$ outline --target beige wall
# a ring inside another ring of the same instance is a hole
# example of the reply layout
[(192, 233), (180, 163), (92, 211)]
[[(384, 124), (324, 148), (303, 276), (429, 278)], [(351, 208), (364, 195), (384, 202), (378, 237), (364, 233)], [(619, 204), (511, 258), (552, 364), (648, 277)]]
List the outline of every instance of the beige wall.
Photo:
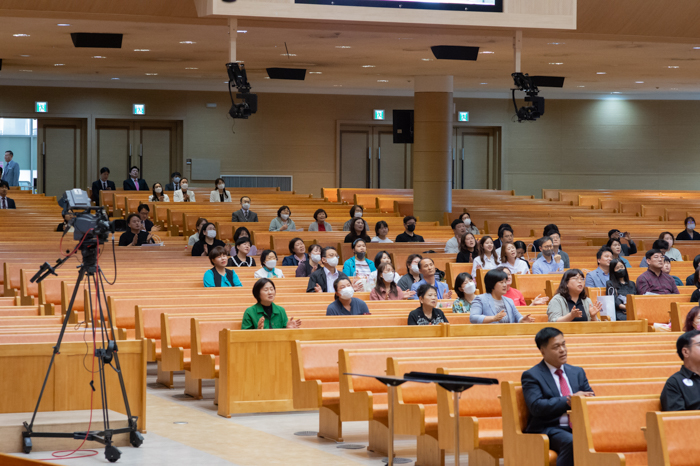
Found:
[[(390, 116), (392, 108), (413, 108), (413, 99), (409, 97), (267, 94), (259, 94), (259, 112), (248, 120), (232, 120), (226, 116), (230, 103), (228, 93), (181, 91), (116, 90), (61, 88), (2, 87), (0, 91), (0, 117), (38, 117), (33, 112), (34, 100), (46, 100), (49, 104), (49, 117), (86, 117), (92, 129), (96, 118), (134, 118), (131, 114), (131, 103), (146, 103), (148, 119), (178, 119), (184, 121), (184, 158), (220, 158), (223, 174), (293, 174), (295, 191), (319, 195), (321, 187), (336, 186), (336, 134), (338, 121), (369, 122), (374, 108), (384, 108)], [(470, 111), (470, 125), (503, 127), (503, 189), (515, 189), (517, 193), (541, 195), (541, 188), (612, 188), (695, 189), (700, 175), (700, 136), (695, 123), (700, 120), (700, 103), (692, 101), (547, 100), (546, 115), (536, 122), (512, 123), (513, 109), (510, 100), (482, 99), (456, 99), (457, 111)], [(88, 170), (90, 181), (97, 176), (94, 149), (94, 133), (88, 136)], [(113, 171), (112, 179), (121, 180), (126, 176)], [(207, 102), (217, 102), (217, 109), (206, 108)]]

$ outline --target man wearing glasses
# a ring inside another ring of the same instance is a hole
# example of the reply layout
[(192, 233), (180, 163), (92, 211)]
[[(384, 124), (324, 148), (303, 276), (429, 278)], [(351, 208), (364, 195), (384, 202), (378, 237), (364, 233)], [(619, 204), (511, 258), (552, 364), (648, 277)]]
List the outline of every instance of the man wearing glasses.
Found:
[(663, 411), (700, 410), (700, 331), (692, 330), (681, 335), (676, 342), (677, 352), (683, 363), (683, 367), (668, 379), (661, 394), (660, 400)]
[(636, 282), (638, 294), (680, 294), (673, 278), (668, 274), (664, 274), (662, 270), (664, 265), (664, 253), (657, 249), (650, 249), (645, 255), (648, 265), (647, 271), (640, 275)]
[(564, 264), (560, 255), (554, 255), (554, 247), (552, 237), (546, 236), (540, 240), (540, 250), (542, 254), (534, 263), (532, 267), (532, 274), (543, 274), (562, 273), (564, 269)]

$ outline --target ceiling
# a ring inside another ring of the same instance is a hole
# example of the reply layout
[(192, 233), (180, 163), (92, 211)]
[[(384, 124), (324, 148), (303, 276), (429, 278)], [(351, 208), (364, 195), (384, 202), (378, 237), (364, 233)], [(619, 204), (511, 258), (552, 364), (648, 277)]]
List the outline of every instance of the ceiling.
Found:
[[(57, 1), (40, 0), (35, 2), (0, 0), (0, 56), (3, 60), (0, 85), (24, 85), (211, 90), (227, 90), (225, 64), (228, 60), (228, 30), (225, 19), (197, 18), (193, 0), (163, 0), (107, 2), (99, 0)], [(254, 92), (341, 93), (392, 95), (411, 95), (415, 75), (454, 75), (456, 96), (507, 97), (512, 86), (513, 56), (513, 31), (446, 28), (408, 28), (374, 25), (303, 24), (284, 22), (240, 21), (238, 29), (248, 32), (238, 34), (237, 58), (245, 63)], [(578, 29), (574, 31), (524, 30), (522, 65), (524, 73), (566, 76), (564, 89), (546, 89), (547, 97), (578, 98), (621, 97), (655, 99), (695, 99), (700, 97), (700, 1), (666, 0), (578, 0)], [(73, 47), (70, 32), (123, 32), (124, 38), (122, 49), (81, 49)], [(436, 61), (429, 50), (432, 45), (479, 45), (481, 52), (476, 62)], [(307, 68), (306, 81), (283, 81), (266, 79), (265, 67)]]

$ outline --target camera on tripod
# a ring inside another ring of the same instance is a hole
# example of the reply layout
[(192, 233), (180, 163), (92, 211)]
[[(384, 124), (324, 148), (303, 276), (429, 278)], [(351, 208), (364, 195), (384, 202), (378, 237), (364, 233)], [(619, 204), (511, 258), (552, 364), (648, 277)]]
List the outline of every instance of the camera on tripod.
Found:
[(96, 240), (103, 244), (108, 241), (110, 232), (115, 232), (115, 227), (114, 222), (111, 222), (103, 206), (92, 206), (88, 195), (86, 191), (79, 189), (72, 189), (64, 193), (63, 197), (57, 202), (63, 209), (62, 215), (66, 215), (69, 212), (73, 212), (75, 216), (67, 223), (74, 228), (74, 239), (80, 241), (85, 238), (81, 247), (96, 244)]

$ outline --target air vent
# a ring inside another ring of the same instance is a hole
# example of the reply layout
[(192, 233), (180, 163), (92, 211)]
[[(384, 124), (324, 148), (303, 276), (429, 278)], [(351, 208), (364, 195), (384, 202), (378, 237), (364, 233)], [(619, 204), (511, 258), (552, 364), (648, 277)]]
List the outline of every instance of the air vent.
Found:
[(306, 69), (280, 68), (267, 68), (267, 72), (270, 79), (297, 80), (304, 80), (306, 73)]
[(432, 46), (431, 49), (436, 59), (451, 60), (463, 60), (476, 61), (478, 57), (479, 47), (461, 46), (453, 46), (443, 45), (441, 46)]
[(562, 88), (564, 84), (565, 77), (545, 76), (531, 76), (534, 85), (538, 87), (553, 87)]
[(293, 177), (291, 176), (248, 175), (221, 175), (227, 187), (234, 188), (279, 187), (281, 191), (291, 192), (293, 187)]
[(71, 33), (71, 37), (74, 45), (77, 48), (121, 48), (122, 44), (123, 34), (103, 33)]

